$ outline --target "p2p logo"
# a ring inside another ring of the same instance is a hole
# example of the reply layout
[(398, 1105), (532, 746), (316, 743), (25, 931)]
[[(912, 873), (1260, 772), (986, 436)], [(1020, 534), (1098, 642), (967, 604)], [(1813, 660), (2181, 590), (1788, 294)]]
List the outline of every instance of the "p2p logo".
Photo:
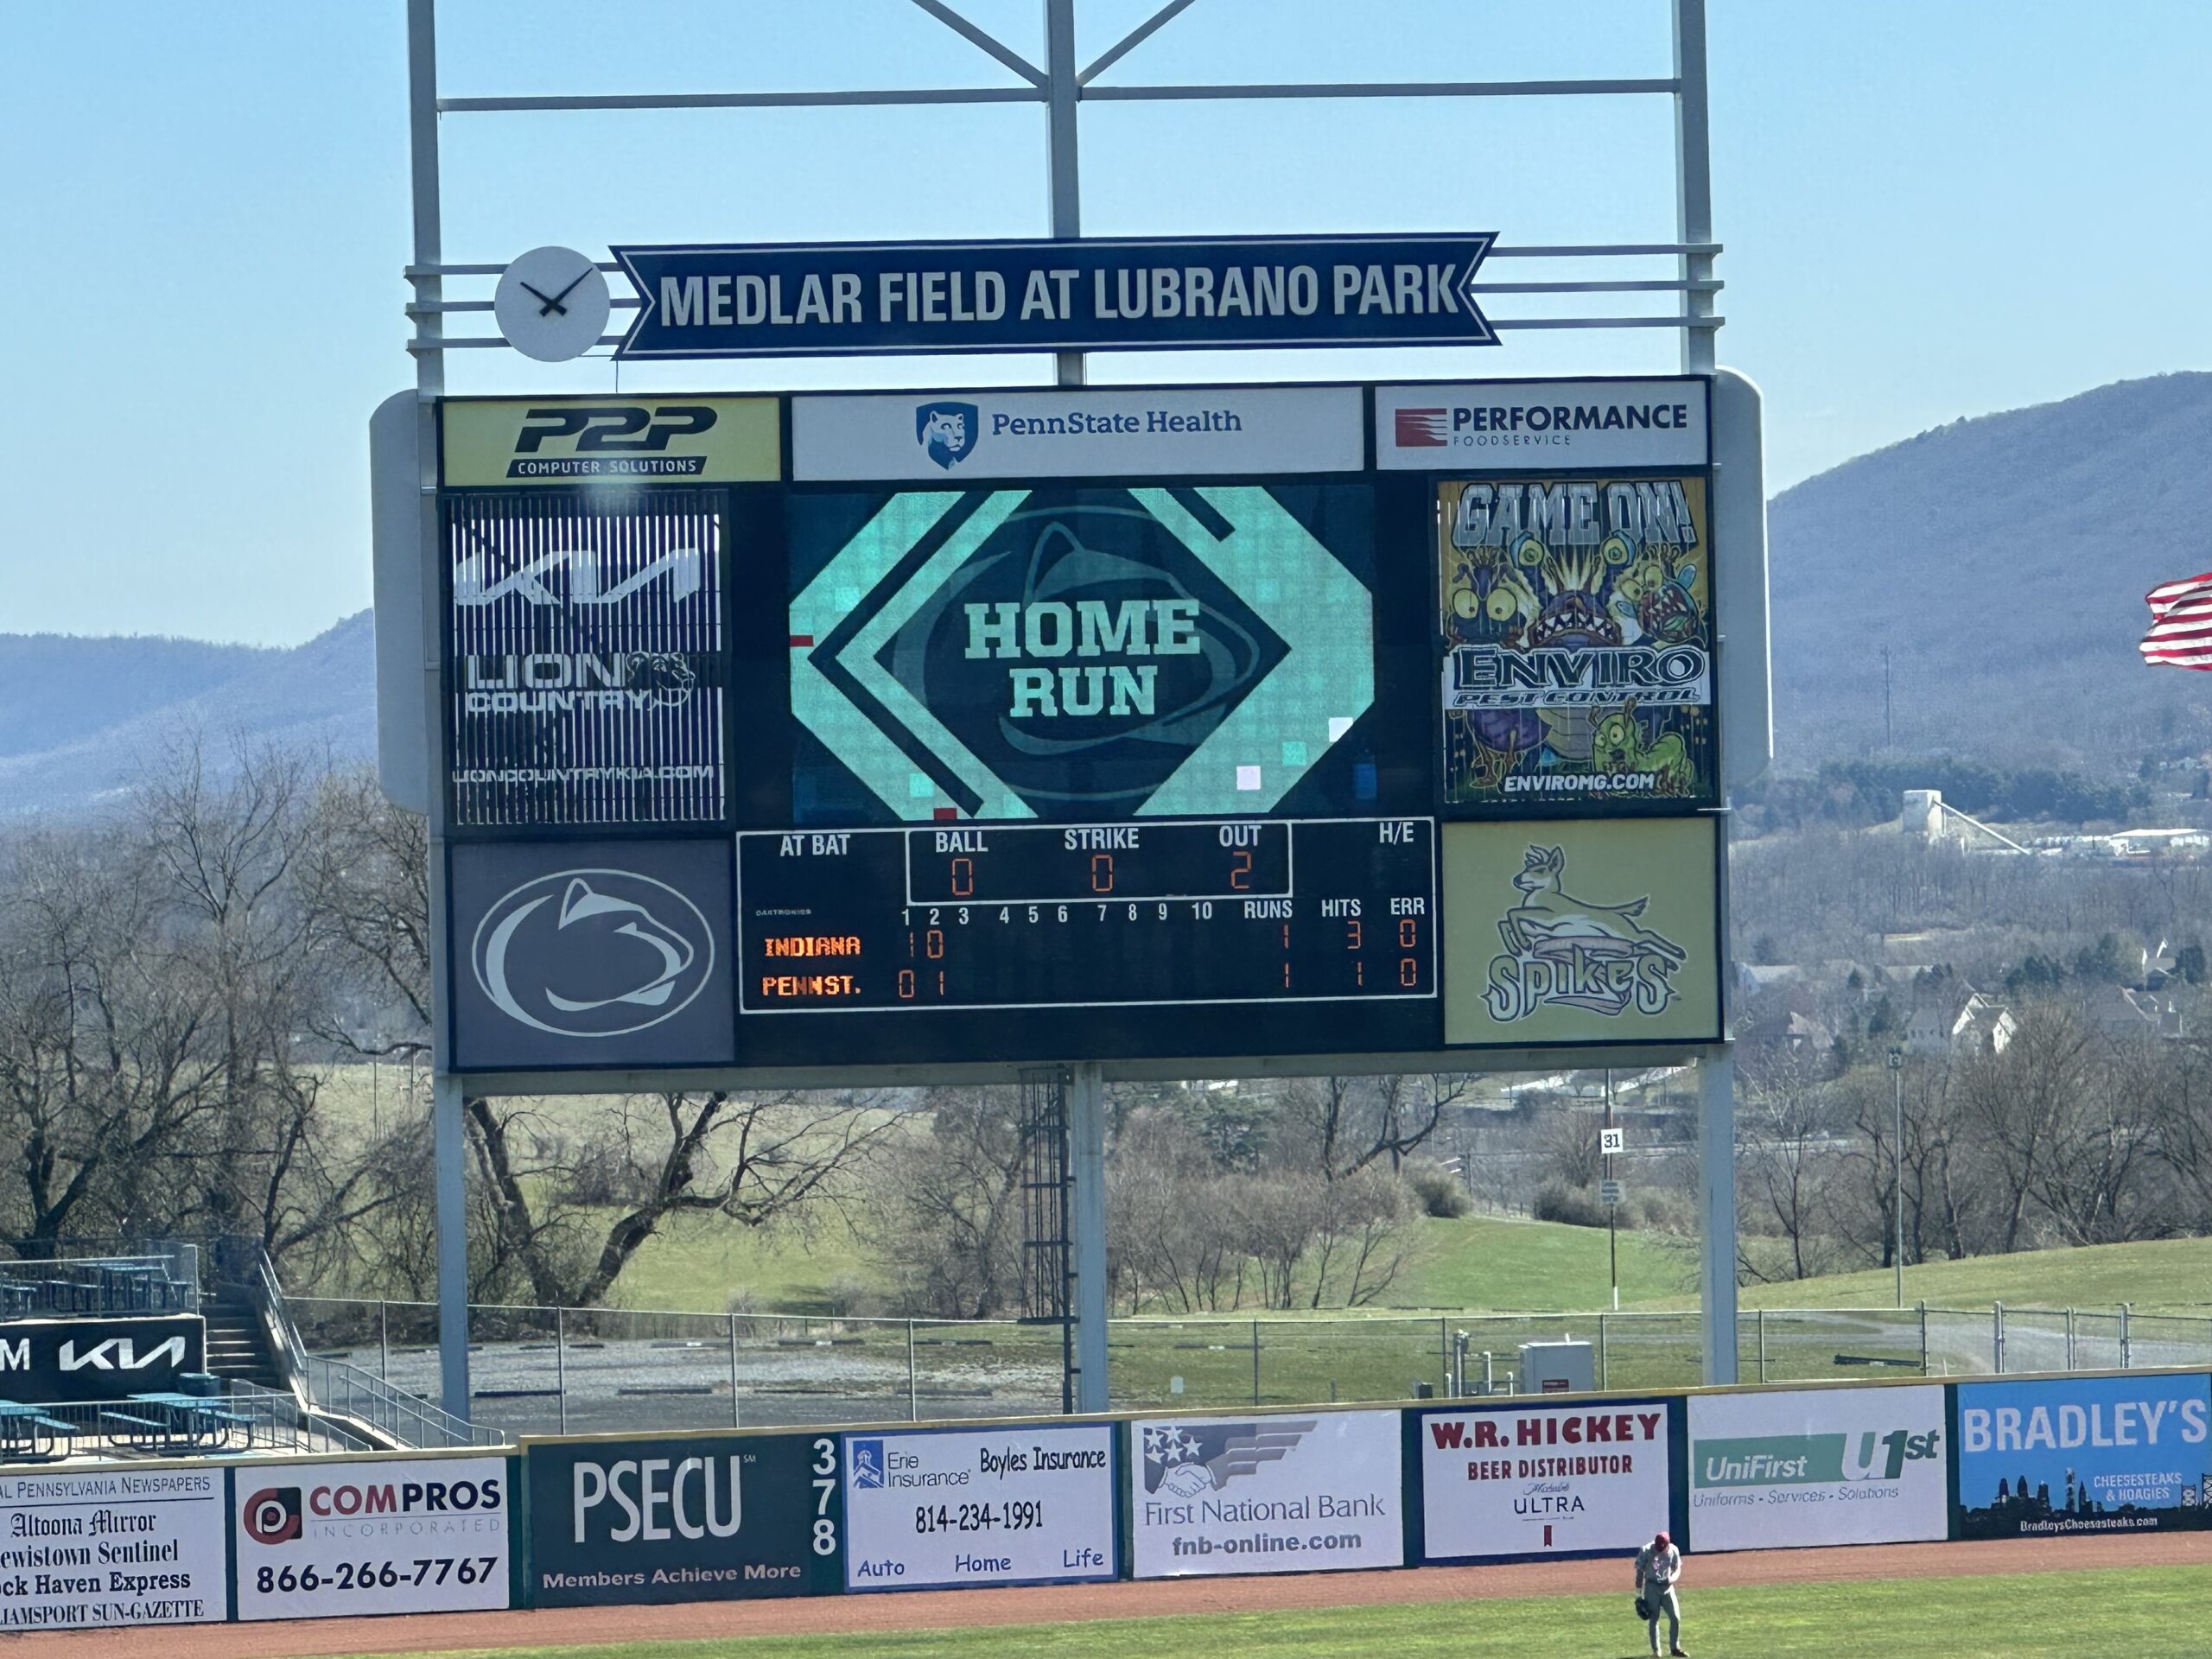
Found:
[(546, 440), (573, 440), (575, 453), (659, 453), (666, 450), (672, 438), (700, 436), (716, 424), (715, 410), (702, 405), (583, 405), (536, 408), (528, 410), (514, 445), (517, 454), (537, 454)]

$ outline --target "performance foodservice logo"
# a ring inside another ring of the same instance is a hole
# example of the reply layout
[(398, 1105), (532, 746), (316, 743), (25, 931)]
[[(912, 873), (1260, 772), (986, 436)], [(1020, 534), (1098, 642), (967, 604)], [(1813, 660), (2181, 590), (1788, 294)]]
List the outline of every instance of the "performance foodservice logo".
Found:
[(639, 1031), (672, 1018), (696, 1000), (713, 972), (714, 934), (696, 904), (672, 887), (633, 872), (613, 868), (553, 872), (512, 888), (486, 910), (471, 942), (471, 963), (478, 986), (506, 1016), (536, 1030), (567, 1037), (606, 1038)]
[(1567, 861), (1563, 848), (1529, 846), (1522, 869), (1511, 881), (1522, 899), (1505, 912), (1497, 925), (1506, 952), (1490, 962), (1485, 999), (1492, 1018), (1502, 1023), (1524, 1019), (1545, 1006), (1567, 1007), (1615, 1018), (1631, 1010), (1648, 1018), (1663, 1013), (1675, 995), (1674, 976), (1688, 958), (1684, 947), (1638, 921), (1649, 904), (1648, 895), (1611, 904), (1577, 898), (1565, 888)]
[(1164, 1489), (1185, 1499), (1222, 1488), (1232, 1479), (1255, 1473), (1262, 1465), (1280, 1461), (1317, 1427), (1316, 1420), (1274, 1420), (1238, 1423), (1147, 1424), (1141, 1429), (1145, 1491), (1148, 1495)]
[(1401, 448), (1445, 448), (1450, 443), (1452, 410), (1440, 407), (1401, 409), (1395, 411), (1394, 431), (1397, 446)]

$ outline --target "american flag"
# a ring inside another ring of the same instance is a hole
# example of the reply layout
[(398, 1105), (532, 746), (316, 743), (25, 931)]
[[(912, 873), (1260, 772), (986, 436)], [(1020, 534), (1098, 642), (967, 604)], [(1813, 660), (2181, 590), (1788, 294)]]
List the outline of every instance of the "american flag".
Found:
[(2212, 671), (2212, 571), (2156, 587), (2145, 597), (2153, 614), (2153, 623), (2138, 647), (2147, 663)]

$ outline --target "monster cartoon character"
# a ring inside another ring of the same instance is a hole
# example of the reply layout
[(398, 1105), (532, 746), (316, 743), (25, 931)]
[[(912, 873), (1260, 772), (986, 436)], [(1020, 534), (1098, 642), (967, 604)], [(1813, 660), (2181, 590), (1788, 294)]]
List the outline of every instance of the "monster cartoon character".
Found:
[(1673, 795), (1690, 793), (1694, 775), (1686, 744), (1681, 733), (1669, 732), (1648, 742), (1636, 717), (1637, 701), (1631, 697), (1621, 709), (1601, 718), (1595, 729), (1592, 753), (1592, 766), (1600, 772), (1654, 773), (1657, 792)]
[(1670, 571), (1659, 549), (1646, 547), (1614, 581), (1611, 608), (1627, 630), (1664, 644), (1687, 643), (1696, 636), (1700, 618), (1694, 591), (1697, 572), (1694, 563), (1686, 563)]
[[(1450, 627), (1452, 645), (1513, 647), (1522, 629), (1537, 614), (1539, 605), (1534, 591), (1518, 570), (1497, 550), (1470, 550), (1454, 565)], [(1453, 711), (1448, 720), (1454, 772), (1464, 770), (1478, 791), (1495, 791), (1542, 741), (1543, 729), (1535, 711), (1510, 708)]]

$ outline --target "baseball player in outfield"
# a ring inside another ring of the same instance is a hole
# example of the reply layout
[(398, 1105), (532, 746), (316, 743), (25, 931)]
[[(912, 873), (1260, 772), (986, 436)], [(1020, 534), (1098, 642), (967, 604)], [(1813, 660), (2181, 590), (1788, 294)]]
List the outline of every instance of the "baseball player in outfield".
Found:
[(1636, 1587), (1639, 1601), (1646, 1610), (1652, 1654), (1660, 1655), (1659, 1621), (1662, 1611), (1669, 1627), (1669, 1652), (1679, 1659), (1687, 1659), (1680, 1641), (1680, 1608), (1675, 1589), (1681, 1573), (1681, 1553), (1673, 1546), (1668, 1534), (1662, 1531), (1638, 1552), (1635, 1562)]

